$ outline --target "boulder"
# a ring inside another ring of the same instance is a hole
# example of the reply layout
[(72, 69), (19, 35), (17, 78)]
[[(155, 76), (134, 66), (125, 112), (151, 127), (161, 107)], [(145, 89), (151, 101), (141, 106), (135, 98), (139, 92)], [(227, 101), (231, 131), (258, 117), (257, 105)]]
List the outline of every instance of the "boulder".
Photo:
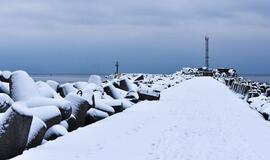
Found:
[(114, 114), (115, 112), (114, 108), (104, 103), (103, 102), (101, 99), (95, 99), (94, 106), (93, 107), (102, 111), (106, 112), (110, 115)]
[(44, 139), (48, 141), (51, 140), (53, 140), (57, 138), (65, 135), (68, 134), (68, 131), (62, 126), (58, 124), (56, 125), (55, 125), (48, 129), (45, 134)]
[(72, 93), (77, 94), (79, 90), (75, 88), (72, 84), (68, 83), (61, 85), (58, 90), (60, 94), (62, 97), (66, 97), (69, 93)]
[(105, 112), (102, 111), (95, 108), (90, 108), (87, 112), (86, 121), (86, 125), (90, 124), (103, 119), (108, 117), (109, 115)]
[(26, 147), (29, 133), (33, 117), (26, 106), (21, 103), (14, 103), (5, 113), (5, 114), (0, 120), (0, 159), (8, 159), (22, 153)]
[(59, 87), (59, 83), (55, 81), (51, 80), (47, 80), (46, 82), (53, 90), (57, 92)]
[(54, 106), (43, 106), (41, 107), (37, 107), (29, 109), (32, 114), (40, 119), (46, 124), (47, 128), (49, 128), (54, 125), (57, 124), (59, 124), (61, 122), (62, 118), (60, 110), (59, 111), (58, 107)]
[(47, 129), (47, 127), (45, 123), (41, 120), (38, 118), (34, 116), (32, 122), (30, 130), (28, 137), (27, 145), (26, 148), (32, 148), (37, 146), (43, 143), (42, 142), (42, 141), (44, 137), (45, 133)]
[(0, 93), (4, 93), (8, 95), (10, 94), (10, 90), (9, 83), (4, 82), (0, 82)]
[(39, 92), (35, 83), (33, 79), (24, 71), (16, 71), (12, 73), (10, 80), (10, 92), (11, 98), (15, 101), (23, 101), (28, 100), (33, 97), (36, 96), (40, 96)]
[(77, 127), (81, 127), (84, 126), (85, 122), (86, 114), (87, 111), (90, 107), (89, 103), (88, 102), (88, 101), (81, 97), (75, 94), (69, 94), (64, 98), (68, 101), (71, 102), (72, 110), (72, 115), (74, 115), (76, 117)]
[(13, 74), (9, 71), (2, 71), (0, 75), (0, 81), (5, 82), (9, 82), (11, 74)]
[(54, 98), (40, 97), (34, 97), (26, 101), (23, 102), (29, 107), (32, 108), (46, 106), (56, 106), (60, 110), (61, 114), (63, 120), (69, 118), (71, 114), (72, 110), (71, 103), (68, 101), (62, 98), (52, 99)]
[(3, 112), (5, 112), (8, 108), (12, 107), (11, 106), (14, 102), (8, 95), (4, 93), (0, 93), (0, 113)]
[(149, 92), (140, 90), (138, 91), (139, 99), (140, 100), (148, 100), (152, 101), (153, 100), (159, 100), (160, 98), (160, 94), (159, 93), (151, 92)]
[(107, 94), (115, 99), (119, 99), (123, 98), (122, 94), (121, 93), (116, 87), (111, 84), (110, 84), (106, 86), (105, 85), (104, 90)]

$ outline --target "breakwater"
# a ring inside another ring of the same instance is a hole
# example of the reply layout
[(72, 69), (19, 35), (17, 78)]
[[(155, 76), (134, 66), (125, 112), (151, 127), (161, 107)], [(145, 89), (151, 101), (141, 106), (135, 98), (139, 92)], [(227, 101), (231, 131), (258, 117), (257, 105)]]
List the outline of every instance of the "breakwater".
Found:
[(104, 80), (99, 76), (95, 75), (91, 75), (87, 81), (60, 84), (59, 82), (51, 80), (35, 82), (25, 71), (16, 71), (14, 72), (4, 71), (0, 73), (0, 159), (5, 159), (10, 158), (22, 153), (26, 149), (32, 148), (65, 135), (77, 129), (77, 128), (86, 126), (115, 114), (131, 107), (138, 102), (146, 100), (159, 100), (160, 96), (160, 92), (193, 77), (194, 76), (184, 75), (177, 73), (170, 75), (131, 74), (126, 74), (116, 75), (112, 80)]

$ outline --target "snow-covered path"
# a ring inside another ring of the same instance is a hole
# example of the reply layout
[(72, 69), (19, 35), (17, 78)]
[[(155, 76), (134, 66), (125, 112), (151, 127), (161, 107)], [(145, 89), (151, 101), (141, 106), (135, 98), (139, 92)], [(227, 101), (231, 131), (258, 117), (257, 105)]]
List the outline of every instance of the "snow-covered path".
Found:
[(142, 102), (125, 111), (98, 122), (94, 124), (78, 130), (58, 139), (26, 152), (21, 156), (14, 158), (21, 160), (37, 159), (41, 160), (54, 159), (84, 159), (105, 160), (109, 159), (114, 160), (223, 160), (232, 160), (237, 159), (250, 160), (270, 160), (269, 144), (270, 140), (270, 127), (269, 122), (263, 120), (260, 115), (250, 109), (247, 104), (241, 100), (224, 85), (211, 78), (194, 78), (194, 79), (184, 82), (163, 92), (160, 101), (152, 102)]

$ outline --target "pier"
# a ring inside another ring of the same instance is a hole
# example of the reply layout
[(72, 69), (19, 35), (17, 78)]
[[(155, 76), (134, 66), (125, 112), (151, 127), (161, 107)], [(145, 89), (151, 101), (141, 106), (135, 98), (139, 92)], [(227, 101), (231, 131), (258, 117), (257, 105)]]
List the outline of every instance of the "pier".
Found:
[(20, 160), (37, 159), (41, 160), (54, 159), (77, 159), (75, 160), (96, 159), (100, 160), (111, 159), (146, 160), (178, 160), (182, 159), (197, 160), (232, 160), (236, 159), (251, 160), (269, 160), (270, 157), (268, 145), (270, 141), (270, 126), (269, 122), (265, 121), (260, 114), (250, 109), (248, 104), (241, 99), (224, 84), (210, 77), (195, 77), (161, 92), (160, 101), (145, 101), (138, 103), (122, 112), (75, 131), (67, 135), (25, 152), (20, 156), (13, 158)]

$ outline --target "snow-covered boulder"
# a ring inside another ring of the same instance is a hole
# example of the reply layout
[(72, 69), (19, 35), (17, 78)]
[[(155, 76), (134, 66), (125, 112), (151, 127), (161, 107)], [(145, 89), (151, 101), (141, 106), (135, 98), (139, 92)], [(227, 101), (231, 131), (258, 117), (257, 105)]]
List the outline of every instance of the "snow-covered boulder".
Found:
[(93, 83), (97, 85), (98, 86), (102, 86), (102, 80), (100, 76), (96, 75), (90, 75), (88, 82), (89, 83)]
[(73, 86), (79, 90), (83, 90), (86, 85), (88, 85), (88, 83), (86, 82), (76, 82), (76, 84), (75, 82)]
[(21, 103), (14, 103), (5, 113), (3, 117), (1, 117), (0, 122), (0, 158), (3, 159), (7, 159), (15, 156), (22, 153), (26, 146), (30, 129), (33, 117), (26, 106)]
[(58, 107), (54, 106), (41, 106), (43, 107), (39, 107), (31, 108), (29, 109), (32, 114), (40, 119), (46, 124), (47, 128), (49, 128), (54, 125), (57, 124), (59, 124), (61, 122), (62, 118), (60, 110), (59, 111)]
[(104, 91), (109, 95), (115, 99), (119, 99), (123, 98), (122, 94), (121, 93), (114, 85), (110, 84), (108, 84), (108, 85), (104, 87)]
[(87, 100), (86, 100), (80, 96), (79, 96), (75, 94), (69, 94), (64, 98), (73, 104), (71, 105), (72, 107), (72, 113), (76, 118), (77, 127), (81, 127), (84, 126), (85, 122), (86, 114), (87, 110), (91, 107), (90, 106)]
[(109, 116), (108, 113), (102, 111), (95, 108), (90, 108), (87, 112), (86, 121), (86, 125), (89, 124), (90, 124), (103, 119), (108, 117)]
[(48, 140), (53, 140), (57, 138), (65, 135), (69, 133), (68, 132), (63, 126), (59, 125), (55, 125), (53, 126), (47, 130), (45, 134), (44, 139), (50, 141)]
[(47, 129), (47, 127), (45, 123), (41, 120), (38, 118), (34, 116), (32, 122), (28, 137), (27, 146), (25, 147), (29, 148), (27, 149), (35, 147), (41, 144), (44, 137), (45, 133)]
[(2, 71), (0, 75), (0, 81), (5, 82), (9, 82), (11, 74), (13, 74), (9, 71)]
[(57, 92), (59, 87), (59, 83), (55, 81), (51, 80), (47, 80), (46, 82), (53, 90)]
[(67, 83), (66, 84), (60, 85), (59, 89), (58, 89), (60, 94), (62, 97), (66, 97), (68, 94), (73, 93), (75, 94), (78, 93), (79, 90), (72, 85), (73, 84)]
[(120, 80), (120, 89), (127, 91), (136, 91), (137, 90), (137, 86), (130, 80), (128, 78), (124, 78)]
[(41, 81), (37, 81), (39, 82), (36, 82), (37, 87), (39, 92), (42, 97), (53, 98), (58, 98), (61, 96), (57, 94), (57, 92), (46, 83)]
[(11, 98), (15, 101), (23, 101), (28, 100), (33, 97), (36, 96), (40, 96), (39, 92), (35, 83), (33, 79), (24, 71), (16, 71), (12, 73), (10, 80), (10, 90)]
[(66, 121), (68, 124), (68, 130), (67, 128), (68, 132), (74, 131), (73, 130), (77, 129), (77, 121), (75, 116), (73, 115), (71, 115)]
[(102, 111), (106, 112), (110, 115), (114, 114), (115, 112), (114, 108), (104, 103), (103, 102), (101, 99), (95, 99), (93, 107)]
[(61, 113), (62, 119), (66, 119), (70, 117), (72, 110), (71, 103), (68, 101), (62, 98), (52, 99), (54, 98), (40, 97), (34, 97), (26, 101), (23, 102), (29, 107), (32, 108), (46, 106), (57, 106)]
[(267, 103), (262, 106), (262, 110), (260, 112), (266, 120), (270, 120), (270, 103)]
[(8, 95), (4, 93), (0, 93), (0, 113), (3, 112), (5, 112), (8, 108), (12, 107), (11, 106), (14, 102)]
[(0, 93), (4, 93), (9, 95), (10, 94), (10, 90), (9, 83), (4, 82), (0, 82)]

